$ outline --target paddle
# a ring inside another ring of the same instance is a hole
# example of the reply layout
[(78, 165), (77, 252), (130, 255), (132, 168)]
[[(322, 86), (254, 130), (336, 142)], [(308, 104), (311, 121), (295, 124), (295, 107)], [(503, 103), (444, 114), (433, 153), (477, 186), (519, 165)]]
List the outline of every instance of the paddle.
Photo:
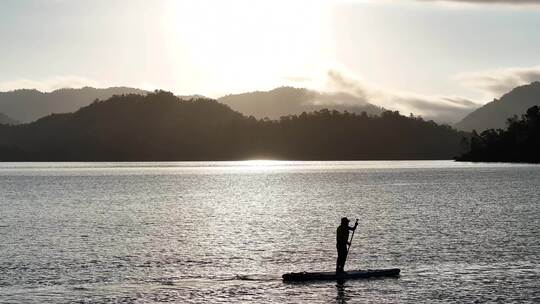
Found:
[(349, 244), (347, 250), (347, 252), (345, 256), (345, 262), (348, 255), (351, 245), (352, 247), (352, 242), (354, 235), (355, 232), (357, 227), (358, 221), (358, 219), (356, 219), (355, 224), (355, 229), (354, 229), (350, 239)]

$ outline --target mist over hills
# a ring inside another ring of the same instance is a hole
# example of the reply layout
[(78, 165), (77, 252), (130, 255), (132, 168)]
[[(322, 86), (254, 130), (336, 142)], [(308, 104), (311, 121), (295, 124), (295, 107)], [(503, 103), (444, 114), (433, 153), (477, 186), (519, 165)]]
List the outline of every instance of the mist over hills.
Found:
[(0, 124), (4, 124), (15, 125), (21, 123), (18, 121), (13, 119), (2, 113), (0, 113)]
[(358, 113), (365, 112), (372, 115), (379, 115), (386, 109), (384, 109), (361, 100), (355, 96), (345, 93), (324, 93), (302, 88), (284, 87), (280, 87), (269, 91), (258, 91), (239, 94), (235, 94), (227, 95), (218, 99), (218, 101), (229, 106), (234, 110), (238, 111), (246, 115), (258, 118), (263, 118), (278, 119), (283, 116), (320, 110), (325, 108), (333, 110), (346, 111), (353, 113)]
[(67, 88), (44, 93), (34, 89), (23, 89), (6, 92), (0, 92), (0, 113), (3, 113), (12, 119), (25, 123), (30, 122), (53, 113), (65, 113), (75, 111), (82, 107), (90, 104), (96, 99), (106, 99), (114, 95), (125, 94), (146, 94), (147, 91), (134, 88), (122, 87), (113, 87), (103, 89), (88, 87), (77, 89)]
[(159, 91), (145, 95), (116, 95), (105, 101), (97, 101), (73, 113), (50, 115), (31, 123), (14, 126), (0, 125), (0, 161), (115, 161), (170, 160), (220, 160), (265, 159), (316, 160), (408, 159), (449, 159), (462, 153), (461, 142), (465, 134), (447, 126), (418, 118), (401, 116), (397, 112), (385, 111), (379, 116), (323, 110), (299, 115), (289, 115), (277, 120), (258, 120), (252, 117), (247, 117), (214, 100), (204, 98), (184, 100), (167, 92)]
[(478, 133), (488, 129), (505, 129), (507, 120), (515, 115), (520, 115), (526, 112), (530, 108), (535, 105), (540, 105), (540, 82), (534, 82), (530, 84), (517, 87), (512, 90), (500, 98), (493, 101), (472, 112), (454, 126), (458, 129), (468, 131), (476, 130)]

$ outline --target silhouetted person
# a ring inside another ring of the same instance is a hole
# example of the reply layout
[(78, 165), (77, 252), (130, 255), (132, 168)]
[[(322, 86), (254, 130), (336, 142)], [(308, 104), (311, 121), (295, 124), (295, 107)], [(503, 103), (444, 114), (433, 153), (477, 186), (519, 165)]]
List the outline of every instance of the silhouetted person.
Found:
[(349, 230), (354, 231), (358, 224), (356, 223), (354, 227), (349, 227), (349, 221), (345, 216), (341, 220), (341, 225), (337, 229), (336, 244), (338, 256), (336, 266), (336, 273), (344, 273), (344, 266), (347, 256), (347, 245), (350, 245), (349, 240)]

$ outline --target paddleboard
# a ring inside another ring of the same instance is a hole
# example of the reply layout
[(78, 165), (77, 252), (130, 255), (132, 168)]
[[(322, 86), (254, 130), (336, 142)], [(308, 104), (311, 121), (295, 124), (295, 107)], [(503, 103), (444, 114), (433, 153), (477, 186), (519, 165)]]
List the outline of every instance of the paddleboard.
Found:
[(375, 269), (361, 270), (349, 271), (342, 273), (337, 274), (334, 272), (309, 272), (287, 273), (282, 275), (283, 281), (288, 282), (314, 281), (327, 280), (344, 280), (363, 279), (379, 277), (397, 277), (400, 273), (400, 269), (395, 268), (393, 269)]

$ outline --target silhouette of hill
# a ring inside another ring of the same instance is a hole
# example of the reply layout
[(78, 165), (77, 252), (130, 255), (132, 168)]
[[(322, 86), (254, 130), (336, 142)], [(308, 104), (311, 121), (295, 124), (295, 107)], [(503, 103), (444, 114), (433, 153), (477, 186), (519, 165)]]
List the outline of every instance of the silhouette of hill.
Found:
[(19, 121), (13, 119), (2, 113), (0, 113), (0, 124), (3, 124), (16, 125), (20, 123)]
[(356, 97), (345, 93), (322, 93), (302, 88), (284, 87), (280, 87), (269, 91), (259, 91), (239, 94), (229, 95), (219, 98), (218, 101), (227, 105), (233, 109), (246, 115), (261, 118), (267, 117), (271, 119), (278, 119), (282, 116), (297, 114), (304, 112), (310, 112), (327, 108), (340, 111), (346, 111), (359, 114), (363, 112), (374, 115), (382, 114), (384, 109), (362, 101)]
[(206, 99), (183, 100), (168, 92), (159, 91), (145, 95), (130, 95), (114, 96), (106, 101), (97, 101), (73, 113), (49, 115), (32, 123), (15, 126), (0, 126), (0, 161), (119, 161), (152, 160), (233, 160), (258, 158), (309, 160), (380, 159), (449, 159), (462, 153), (460, 143), (464, 134), (449, 127), (419, 118), (403, 116), (396, 112), (385, 111), (379, 116), (325, 110), (286, 116), (278, 120), (258, 120), (253, 117), (247, 117), (214, 100)]
[(496, 99), (471, 113), (454, 126), (459, 130), (470, 131), (475, 130), (479, 132), (489, 129), (505, 128), (506, 120), (510, 117), (524, 113), (529, 108), (535, 105), (540, 105), (540, 82), (533, 82), (533, 83), (515, 88), (510, 92), (506, 94), (499, 99)]
[(519, 118), (516, 116), (507, 120), (508, 126), (506, 130), (496, 129), (489, 129), (483, 132), (479, 135), (473, 131), (470, 141), (470, 150), (457, 160), (466, 161), (499, 162), (519, 162), (540, 163), (540, 110), (539, 106), (533, 106), (524, 114)]
[(72, 112), (91, 103), (96, 99), (106, 99), (114, 95), (127, 94), (146, 94), (147, 92), (139, 89), (124, 87), (115, 87), (103, 89), (86, 87), (78, 89), (61, 89), (46, 93), (35, 90), (24, 89), (6, 92), (0, 92), (0, 111), (13, 119), (23, 122), (30, 122), (47, 115), (54, 113), (65, 113)]

